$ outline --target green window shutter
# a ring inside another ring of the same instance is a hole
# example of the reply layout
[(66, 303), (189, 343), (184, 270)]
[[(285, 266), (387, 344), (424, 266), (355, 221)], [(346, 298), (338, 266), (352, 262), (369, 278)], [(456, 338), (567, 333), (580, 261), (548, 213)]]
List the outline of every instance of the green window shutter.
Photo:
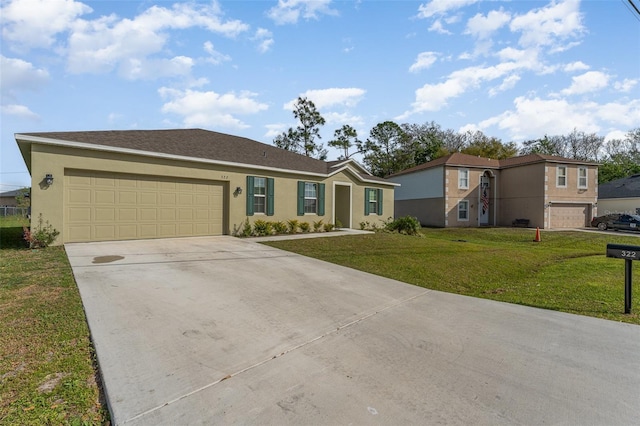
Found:
[(318, 215), (320, 216), (324, 216), (325, 214), (325, 184), (323, 183), (319, 183), (318, 186)]
[(297, 207), (297, 215), (299, 216), (303, 216), (304, 214), (304, 209), (305, 187), (305, 182), (303, 181), (298, 181)]
[(267, 202), (266, 208), (268, 217), (269, 216), (273, 216), (274, 214), (274, 179), (272, 178), (268, 178), (266, 179), (267, 183), (267, 197), (266, 204)]
[(365, 188), (364, 191), (365, 198), (364, 213), (365, 215), (369, 215), (370, 214), (369, 199), (369, 193), (370, 189), (369, 188)]
[(382, 189), (378, 189), (377, 192), (378, 192), (377, 203), (377, 210), (378, 208), (377, 214), (381, 216), (383, 213), (383, 191)]
[(247, 181), (246, 188), (246, 216), (254, 216), (254, 176), (247, 176), (246, 183)]

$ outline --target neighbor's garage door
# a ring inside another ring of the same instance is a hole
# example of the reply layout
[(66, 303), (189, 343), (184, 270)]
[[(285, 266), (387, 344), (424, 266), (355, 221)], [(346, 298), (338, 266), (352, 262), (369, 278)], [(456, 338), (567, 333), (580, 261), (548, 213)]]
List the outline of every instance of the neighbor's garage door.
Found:
[(580, 204), (557, 204), (553, 203), (551, 207), (551, 229), (564, 228), (581, 228), (587, 226), (587, 222), (590, 217), (590, 205)]
[(218, 182), (162, 177), (108, 173), (78, 170), (66, 170), (65, 175), (65, 194), (64, 229), (66, 242), (97, 241), (193, 236), (221, 235), (223, 231), (223, 184)]

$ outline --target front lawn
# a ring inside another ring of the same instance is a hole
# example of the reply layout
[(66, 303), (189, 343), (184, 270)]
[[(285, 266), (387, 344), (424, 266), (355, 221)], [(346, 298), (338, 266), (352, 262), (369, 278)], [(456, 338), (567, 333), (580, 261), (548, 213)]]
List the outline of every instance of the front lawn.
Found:
[(80, 297), (63, 247), (52, 247), (30, 251), (22, 237), (22, 226), (29, 224), (23, 217), (0, 218), (0, 423), (10, 425), (75, 424), (104, 424), (109, 419), (106, 407), (101, 401), (93, 349)]
[(606, 243), (618, 243), (640, 246), (640, 239), (619, 233), (605, 234), (585, 232), (541, 232), (542, 242), (533, 242), (535, 230), (502, 228), (484, 229), (422, 229), (422, 238), (385, 233), (366, 235), (270, 242), (264, 244), (435, 290), (514, 303), (625, 322), (640, 324), (640, 262), (634, 262), (634, 284), (635, 290), (631, 315), (624, 315), (624, 260), (605, 258)]

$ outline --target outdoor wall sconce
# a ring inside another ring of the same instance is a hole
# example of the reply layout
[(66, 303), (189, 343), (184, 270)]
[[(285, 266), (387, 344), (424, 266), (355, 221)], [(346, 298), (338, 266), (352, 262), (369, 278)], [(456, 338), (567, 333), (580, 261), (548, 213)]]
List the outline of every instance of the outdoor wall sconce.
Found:
[(53, 175), (51, 174), (46, 174), (44, 180), (47, 186), (51, 186), (54, 180)]
[(237, 186), (234, 192), (234, 196), (235, 194), (236, 196), (242, 194), (242, 189), (239, 185), (238, 188)]

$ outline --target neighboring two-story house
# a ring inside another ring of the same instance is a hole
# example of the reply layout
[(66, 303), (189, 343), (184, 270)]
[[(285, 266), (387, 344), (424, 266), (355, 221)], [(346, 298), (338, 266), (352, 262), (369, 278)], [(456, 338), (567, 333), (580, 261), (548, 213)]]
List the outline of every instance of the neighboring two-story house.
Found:
[(597, 164), (541, 154), (533, 154), (501, 160), (491, 159), (457, 153), (402, 171), (388, 178), (402, 185), (395, 190), (395, 217), (408, 215), (415, 216), (424, 226), (451, 227), (511, 226), (518, 219), (528, 219), (528, 226), (548, 229), (586, 227), (597, 212)]

